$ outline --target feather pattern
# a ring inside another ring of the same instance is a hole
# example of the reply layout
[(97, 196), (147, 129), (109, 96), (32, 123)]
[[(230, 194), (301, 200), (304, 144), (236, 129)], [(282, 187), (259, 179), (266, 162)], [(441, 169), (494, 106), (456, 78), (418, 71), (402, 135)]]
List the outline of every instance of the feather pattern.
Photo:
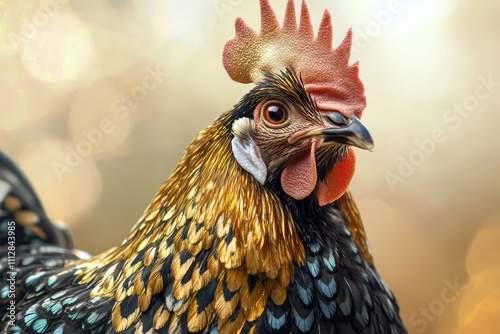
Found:
[[(6, 310), (15, 302), (15, 313), (0, 313), (0, 330), (7, 333), (110, 333), (398, 333), (406, 333), (394, 296), (375, 270), (359, 213), (349, 191), (330, 204), (318, 205), (318, 187), (315, 181), (304, 198), (291, 197), (283, 188), (281, 178), (287, 165), (307, 149), (318, 179), (323, 182), (332, 170), (347, 156), (350, 148), (343, 144), (324, 147), (318, 138), (314, 143), (292, 140), (284, 127), (271, 127), (272, 131), (263, 132), (260, 112), (267, 101), (278, 102), (279, 110), (293, 111), (297, 121), (296, 135), (311, 125), (324, 124), (322, 92), (310, 79), (322, 79), (304, 67), (295, 68), (293, 63), (278, 68), (258, 69), (259, 82), (234, 108), (221, 115), (214, 123), (200, 133), (186, 150), (184, 157), (158, 192), (122, 244), (94, 257), (72, 248), (71, 239), (65, 229), (49, 220), (29, 183), (12, 161), (0, 153), (0, 249), (8, 253), (12, 224), (16, 229), (16, 257), (0, 257), (0, 310)], [(267, 0), (261, 0), (262, 23), (259, 35), (241, 20), (236, 21), (236, 38), (226, 44), (225, 59), (241, 55), (243, 48), (253, 43), (272, 42), (272, 36), (279, 35), (282, 43), (288, 40), (291, 33), (294, 46), (314, 45), (315, 54), (322, 54), (334, 64), (341, 64), (348, 73), (338, 78), (341, 88), (328, 96), (346, 96), (356, 102), (346, 104), (329, 100), (327, 107), (346, 106), (340, 113), (360, 115), (365, 103), (362, 85), (357, 77), (357, 64), (348, 66), (351, 38), (350, 32), (338, 48), (331, 50), (332, 31), (330, 15), (325, 11), (316, 40), (307, 8), (303, 1), (298, 27), (292, 0), (288, 2), (284, 23), (282, 29)], [(239, 133), (235, 124), (242, 124), (242, 118), (250, 125), (243, 133), (259, 148), (259, 180), (240, 166), (231, 149), (231, 142)], [(352, 87), (353, 94), (343, 94)]]
[[(20, 246), (16, 257), (16, 324), (27, 333), (55, 333), (62, 332), (85, 333), (211, 333), (277, 333), (342, 332), (351, 327), (360, 332), (370, 330), (381, 333), (404, 332), (394, 297), (373, 268), (359, 215), (349, 192), (335, 203), (321, 207), (310, 197), (302, 201), (294, 201), (284, 193), (277, 177), (263, 186), (240, 168), (231, 153), (232, 123), (242, 117), (252, 117), (251, 113), (263, 96), (278, 93), (304, 103), (304, 109), (312, 104), (300, 88), (300, 79), (292, 76), (281, 83), (271, 75), (268, 80), (258, 85), (231, 111), (224, 114), (198, 136), (187, 149), (184, 158), (161, 188), (122, 245), (89, 259), (82, 259), (79, 252), (55, 245), (33, 243)], [(7, 279), (9, 275), (7, 258), (0, 259), (0, 305), (5, 308), (9, 303)], [(15, 333), (18, 327), (8, 327), (10, 333)], [(6, 220), (14, 219), (11, 212)], [(13, 196), (13, 191), (3, 197)]]

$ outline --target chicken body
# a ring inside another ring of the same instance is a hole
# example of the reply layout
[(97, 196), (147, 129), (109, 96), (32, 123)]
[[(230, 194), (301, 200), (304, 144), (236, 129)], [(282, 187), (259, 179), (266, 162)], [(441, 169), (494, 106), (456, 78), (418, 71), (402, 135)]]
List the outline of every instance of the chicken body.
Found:
[[(1, 227), (2, 257), (8, 252), (8, 224), (15, 221), (17, 237), (14, 270), (5, 256), (0, 261), (0, 309), (1, 329), (7, 333), (311, 333), (406, 333), (395, 298), (373, 266), (357, 209), (348, 191), (329, 205), (318, 205), (318, 187), (306, 198), (297, 200), (287, 194), (280, 180), (285, 168), (304, 149), (299, 142), (287, 151), (285, 141), (273, 143), (269, 132), (260, 132), (257, 124), (253, 139), (260, 147), (262, 159), (269, 168), (264, 185), (239, 165), (231, 148), (237, 120), (244, 118), (256, 122), (262, 102), (271, 101), (283, 107), (292, 104), (303, 106), (289, 111), (291, 120), (307, 113), (314, 113), (315, 106), (303, 89), (300, 77), (291, 69), (276, 75), (269, 75), (243, 98), (233, 109), (225, 113), (199, 135), (187, 149), (185, 156), (159, 191), (125, 241), (119, 246), (90, 259), (72, 249), (67, 234), (49, 222), (32, 190), (17, 169), (4, 156), (0, 162)], [(316, 155), (318, 180), (323, 180), (348, 153), (349, 145), (339, 144), (317, 148)], [(14, 300), (14, 316), (7, 310)], [(319, 113), (313, 119), (324, 122)]]

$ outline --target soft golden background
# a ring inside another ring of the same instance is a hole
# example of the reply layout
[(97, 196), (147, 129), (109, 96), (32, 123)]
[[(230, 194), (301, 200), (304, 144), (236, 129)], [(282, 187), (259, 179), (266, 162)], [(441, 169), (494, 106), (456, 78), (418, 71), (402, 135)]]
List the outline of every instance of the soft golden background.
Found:
[[(51, 218), (63, 220), (70, 226), (78, 248), (97, 253), (121, 242), (176, 163), (192, 138), (222, 112), (230, 108), (251, 87), (231, 82), (220, 63), (223, 43), (234, 34), (233, 21), (239, 15), (257, 29), (259, 8), (257, 0), (57, 0), (41, 1), (13, 0), (0, 2), (0, 147), (17, 161), (34, 184)], [(313, 22), (316, 28), (324, 8), (331, 9), (337, 44), (351, 25), (356, 33), (352, 60), (359, 60), (369, 103), (363, 118), (376, 140), (376, 152), (358, 152), (358, 171), (351, 188), (359, 204), (378, 268), (399, 299), (402, 315), (411, 333), (500, 333), (500, 180), (499, 176), (500, 28), (500, 1), (431, 0), (405, 1), (309, 0)], [(273, 0), (272, 4), (281, 20), (286, 2)]]

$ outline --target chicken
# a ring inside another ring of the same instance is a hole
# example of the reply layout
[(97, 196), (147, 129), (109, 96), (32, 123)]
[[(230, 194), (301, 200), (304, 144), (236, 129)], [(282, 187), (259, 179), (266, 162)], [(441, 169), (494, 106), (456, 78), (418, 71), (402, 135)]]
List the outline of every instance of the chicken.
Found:
[(302, 3), (300, 21), (297, 25), (293, 0), (288, 1), (284, 23), (280, 26), (267, 0), (260, 0), (262, 27), (258, 34), (240, 19), (236, 20), (236, 36), (225, 44), (223, 55), (224, 66), (233, 81), (256, 84), (236, 105), (199, 134), (185, 151), (185, 155), (156, 195), (122, 244), (94, 257), (72, 248), (70, 234), (61, 226), (50, 221), (30, 185), (16, 166), (4, 155), (0, 155), (0, 238), (3, 258), (0, 263), (0, 315), (3, 331), (9, 333), (361, 333), (406, 333), (395, 298), (375, 269), (355, 202), (347, 190), (355, 168), (354, 147), (371, 150), (374, 142), (367, 129), (359, 120), (366, 105), (363, 85), (358, 76), (358, 63), (349, 66), (351, 30), (337, 48), (332, 49), (332, 31), (330, 15), (326, 10), (315, 39), (306, 4)]

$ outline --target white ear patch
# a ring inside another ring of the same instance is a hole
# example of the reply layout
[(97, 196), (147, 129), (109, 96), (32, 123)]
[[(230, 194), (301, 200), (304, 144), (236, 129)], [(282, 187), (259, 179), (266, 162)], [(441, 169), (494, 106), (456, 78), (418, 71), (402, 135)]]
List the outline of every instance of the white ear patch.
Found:
[(255, 125), (254, 121), (248, 118), (240, 118), (234, 122), (232, 130), (233, 130), (234, 137), (232, 141), (232, 149), (235, 159), (242, 168), (254, 176), (259, 183), (264, 184), (267, 176), (267, 168), (262, 158), (259, 147), (255, 143), (253, 136), (255, 129)]

